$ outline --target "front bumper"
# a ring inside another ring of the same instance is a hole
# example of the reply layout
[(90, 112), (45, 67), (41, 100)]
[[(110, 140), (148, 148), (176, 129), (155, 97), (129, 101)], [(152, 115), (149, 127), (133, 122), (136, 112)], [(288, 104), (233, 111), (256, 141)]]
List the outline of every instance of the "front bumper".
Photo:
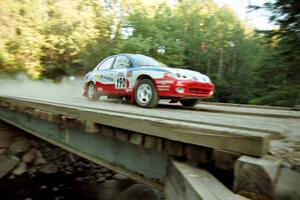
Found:
[(167, 80), (163, 79), (165, 80), (155, 80), (156, 86), (158, 92), (158, 96), (163, 97), (170, 97), (191, 98), (191, 97), (198, 98), (206, 98), (211, 97), (214, 93), (215, 87), (213, 83), (207, 83), (195, 81), (187, 80), (175, 80), (169, 79), (171, 80)]

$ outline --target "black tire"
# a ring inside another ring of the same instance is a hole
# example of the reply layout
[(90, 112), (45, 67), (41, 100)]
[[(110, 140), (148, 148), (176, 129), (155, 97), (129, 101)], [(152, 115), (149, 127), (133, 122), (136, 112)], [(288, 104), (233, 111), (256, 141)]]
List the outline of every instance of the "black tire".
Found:
[[(135, 90), (135, 100), (138, 106), (150, 108), (155, 107), (158, 103), (159, 100), (156, 88), (152, 80), (148, 79), (143, 79), (138, 82), (136, 87)], [(147, 88), (147, 89), (151, 90), (151, 95), (146, 95), (149, 97), (142, 98), (142, 96), (140, 96), (143, 88)]]
[[(99, 100), (100, 96), (100, 94), (97, 90), (96, 86), (95, 85), (93, 82), (90, 82), (88, 85), (87, 91), (87, 95), (88, 99), (92, 101), (96, 101)], [(88, 90), (93, 90), (93, 93), (88, 93), (92, 91), (90, 91)]]
[(130, 103), (131, 101), (131, 96), (125, 96), (124, 98), (126, 103)]
[(197, 104), (199, 100), (197, 99), (187, 99), (185, 100), (180, 100), (180, 102), (183, 106), (190, 107), (194, 107), (196, 104), (197, 106)]

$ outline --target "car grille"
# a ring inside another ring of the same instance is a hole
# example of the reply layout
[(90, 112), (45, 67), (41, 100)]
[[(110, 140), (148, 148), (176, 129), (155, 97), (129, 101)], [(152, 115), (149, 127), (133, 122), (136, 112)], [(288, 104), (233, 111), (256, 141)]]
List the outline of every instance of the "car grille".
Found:
[(188, 92), (192, 94), (197, 94), (208, 95), (209, 94), (211, 90), (207, 89), (199, 88), (190, 88), (189, 87)]

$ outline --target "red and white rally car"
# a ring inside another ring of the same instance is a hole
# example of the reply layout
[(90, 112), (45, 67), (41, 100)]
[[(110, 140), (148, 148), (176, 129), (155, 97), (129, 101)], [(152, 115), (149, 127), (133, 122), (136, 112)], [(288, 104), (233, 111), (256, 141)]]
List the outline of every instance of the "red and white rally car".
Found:
[(142, 107), (155, 107), (160, 99), (170, 99), (172, 103), (179, 101), (185, 106), (194, 106), (200, 98), (207, 98), (213, 95), (215, 87), (211, 82), (209, 77), (199, 72), (190, 70), (173, 68), (168, 67), (153, 58), (138, 54), (121, 54), (108, 57), (101, 62), (91, 71), (84, 76), (84, 96), (87, 96), (91, 100), (98, 100), (100, 96), (104, 95), (105, 96), (131, 99), (131, 102), (135, 102)]

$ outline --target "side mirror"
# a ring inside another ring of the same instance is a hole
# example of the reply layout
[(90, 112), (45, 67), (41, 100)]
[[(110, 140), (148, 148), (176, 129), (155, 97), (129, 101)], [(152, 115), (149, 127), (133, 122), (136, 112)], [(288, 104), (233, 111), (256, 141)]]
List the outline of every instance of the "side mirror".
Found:
[(131, 62), (128, 62), (127, 67), (128, 68), (132, 67), (133, 66)]

